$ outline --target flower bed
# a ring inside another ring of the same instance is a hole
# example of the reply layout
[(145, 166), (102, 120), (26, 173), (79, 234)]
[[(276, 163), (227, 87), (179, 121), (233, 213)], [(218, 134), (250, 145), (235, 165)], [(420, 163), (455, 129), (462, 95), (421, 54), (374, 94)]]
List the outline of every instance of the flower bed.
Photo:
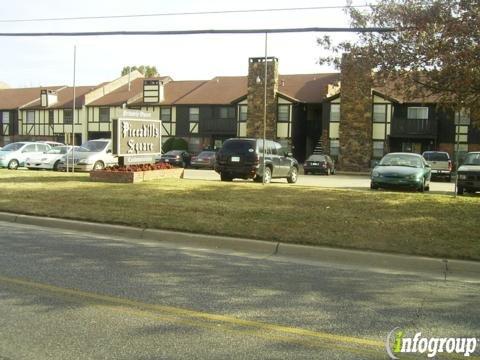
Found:
[(116, 166), (108, 167), (103, 170), (91, 171), (90, 174), (90, 180), (98, 182), (124, 183), (136, 183), (145, 181), (156, 180), (164, 178), (183, 178), (184, 168), (175, 168), (168, 164), (160, 163), (158, 164), (147, 164), (123, 166)]

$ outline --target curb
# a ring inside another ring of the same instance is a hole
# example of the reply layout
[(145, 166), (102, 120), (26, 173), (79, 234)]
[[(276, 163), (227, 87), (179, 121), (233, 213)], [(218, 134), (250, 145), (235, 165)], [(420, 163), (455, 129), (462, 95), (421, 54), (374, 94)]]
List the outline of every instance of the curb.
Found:
[(0, 221), (31, 225), (104, 235), (124, 237), (132, 239), (164, 242), (184, 246), (251, 253), (319, 262), (340, 264), (350, 266), (358, 266), (373, 270), (408, 272), (413, 274), (426, 273), (444, 278), (471, 278), (476, 280), (480, 279), (480, 262), (462, 260), (433, 258), (408, 255), (391, 254), (369, 251), (341, 249), (326, 247), (291, 244), (214, 235), (208, 235), (152, 229), (145, 229), (127, 226), (97, 223), (74, 220), (34, 216), (0, 212)]

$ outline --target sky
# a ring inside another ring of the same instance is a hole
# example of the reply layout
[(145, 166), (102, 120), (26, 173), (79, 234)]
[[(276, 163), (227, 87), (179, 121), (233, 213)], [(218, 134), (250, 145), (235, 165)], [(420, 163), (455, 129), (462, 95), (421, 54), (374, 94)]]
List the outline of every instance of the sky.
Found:
[[(191, 80), (210, 79), (216, 76), (246, 76), (248, 71), (248, 57), (264, 57), (265, 36), (261, 34), (244, 35), (135, 36), (61, 38), (55, 37), (0, 37), (0, 48), (2, 53), (0, 71), (0, 82), (4, 82), (13, 87), (25, 87), (63, 85), (73, 85), (73, 50), (76, 45), (76, 85), (94, 85), (118, 78), (123, 67), (127, 65), (151, 65), (156, 67), (161, 76), (169, 76), (176, 80)], [(64, 0), (18, 0), (12, 1), (0, 0), (0, 32), (42, 32), (164, 30), (273, 28), (324, 27), (348, 27), (348, 17), (341, 9), (330, 9), (265, 13), (192, 15), (91, 20), (76, 20), (29, 22), (5, 22), (1, 20), (164, 13), (279, 8), (330, 6), (346, 5), (344, 0), (268, 0), (258, 1), (177, 0), (173, 1), (155, 0), (84, 0), (75, 2)], [(279, 73), (286, 74), (323, 73), (337, 71), (332, 67), (318, 65), (318, 58), (324, 53), (315, 40), (324, 33), (300, 33), (296, 34), (269, 34), (267, 55), (279, 58)], [(354, 36), (350, 33), (331, 33), (333, 40), (338, 42)], [(365, 0), (353, 0), (353, 5), (365, 5)]]

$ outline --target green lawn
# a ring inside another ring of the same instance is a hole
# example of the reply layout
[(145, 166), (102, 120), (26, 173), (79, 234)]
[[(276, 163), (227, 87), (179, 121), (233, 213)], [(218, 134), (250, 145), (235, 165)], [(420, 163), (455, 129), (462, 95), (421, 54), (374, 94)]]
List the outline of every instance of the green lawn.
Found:
[(375, 192), (356, 190), (324, 189), (316, 187), (302, 187), (285, 184), (229, 183), (210, 181), (180, 180), (163, 180), (140, 184), (107, 184), (90, 182), (87, 174), (71, 174), (22, 170), (14, 171), (0, 170), (0, 211), (68, 218), (154, 228), (186, 231), (195, 233), (218, 234), (293, 243), (311, 244), (432, 256), (480, 260), (480, 196), (454, 197), (450, 195), (444, 195), (396, 192)]

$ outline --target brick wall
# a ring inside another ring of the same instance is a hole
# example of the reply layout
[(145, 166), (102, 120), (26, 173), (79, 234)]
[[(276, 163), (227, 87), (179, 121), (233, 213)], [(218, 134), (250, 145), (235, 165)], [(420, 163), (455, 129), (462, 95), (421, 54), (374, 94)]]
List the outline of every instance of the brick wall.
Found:
[(371, 69), (366, 60), (351, 54), (344, 54), (342, 58), (341, 71), (341, 90), (340, 123), (339, 137), (340, 143), (340, 154), (339, 158), (341, 170), (350, 171), (365, 171), (369, 169), (372, 151), (372, 96), (371, 92), (372, 86), (372, 82)]
[[(265, 84), (264, 80), (265, 74), (265, 58), (249, 58), (248, 89), (248, 104), (247, 137), (263, 137), (264, 121), (264, 88)], [(276, 122), (277, 106), (276, 95), (278, 88), (278, 60), (275, 58), (267, 58), (267, 96), (266, 137), (269, 139), (275, 139), (276, 135)], [(261, 81), (257, 83), (257, 77)]]

